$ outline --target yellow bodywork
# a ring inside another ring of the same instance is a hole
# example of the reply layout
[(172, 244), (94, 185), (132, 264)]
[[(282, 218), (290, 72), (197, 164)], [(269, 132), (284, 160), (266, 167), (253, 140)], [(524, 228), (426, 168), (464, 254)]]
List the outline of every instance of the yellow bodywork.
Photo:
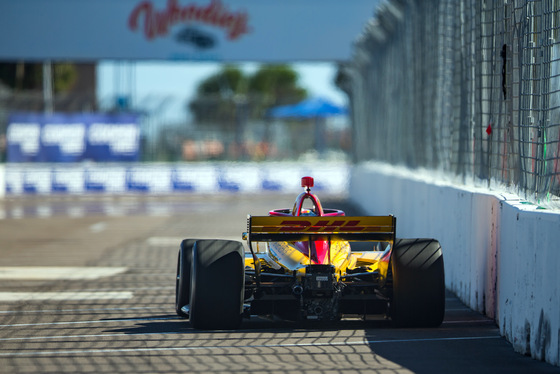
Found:
[[(298, 273), (305, 274), (305, 267), (310, 264), (310, 260), (308, 256), (299, 251), (292, 242), (272, 242), (268, 243), (260, 242), (254, 246), (256, 257), (264, 264), (277, 270), (283, 268), (287, 271), (297, 271)], [(352, 252), (350, 243), (345, 241), (337, 241), (331, 243), (331, 259), (330, 263), (335, 266), (337, 277), (344, 277), (347, 271), (362, 267), (369, 272), (374, 272), (381, 267), (387, 265), (379, 261), (385, 252), (375, 250), (360, 252)], [(250, 253), (246, 253), (245, 260), (245, 267), (254, 269), (254, 261), (253, 257)]]
[[(344, 278), (349, 270), (362, 268), (367, 272), (374, 272), (378, 269), (382, 274), (386, 274), (388, 263), (382, 260), (392, 245), (394, 240), (396, 221), (393, 216), (361, 216), (353, 217), (343, 216), (329, 217), (325, 216), (317, 217), (310, 217), (306, 216), (292, 217), (248, 216), (248, 233), (243, 234), (252, 250), (251, 254), (247, 253), (245, 257), (245, 266), (254, 269), (256, 260), (267, 266), (276, 270), (283, 269), (287, 272), (295, 272), (304, 276), (306, 266), (313, 264), (310, 258), (296, 247), (295, 242), (326, 241), (331, 244), (327, 263), (334, 266), (336, 275), (338, 279)], [(353, 252), (349, 241), (365, 241), (372, 242), (371, 250)], [(382, 250), (377, 250), (375, 243), (386, 242), (389, 246)]]

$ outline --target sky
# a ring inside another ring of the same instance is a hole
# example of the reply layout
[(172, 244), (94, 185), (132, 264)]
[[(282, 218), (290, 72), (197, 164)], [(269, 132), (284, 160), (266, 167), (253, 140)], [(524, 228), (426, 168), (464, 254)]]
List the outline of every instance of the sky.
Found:
[[(116, 96), (133, 96), (133, 102), (140, 106), (147, 107), (152, 111), (157, 111), (167, 120), (181, 122), (188, 118), (185, 109), (186, 102), (195, 94), (198, 84), (203, 80), (221, 69), (222, 65), (218, 63), (206, 62), (124, 62), (103, 61), (98, 64), (97, 88), (98, 96), (102, 104), (109, 105)], [(295, 63), (291, 65), (299, 76), (299, 82), (302, 87), (308, 90), (309, 96), (320, 96), (326, 98), (339, 105), (346, 105), (347, 101), (346, 95), (336, 87), (333, 83), (337, 68), (335, 63), (323, 62)], [(256, 63), (244, 63), (239, 65), (243, 70), (249, 73), (256, 70), (260, 66)]]

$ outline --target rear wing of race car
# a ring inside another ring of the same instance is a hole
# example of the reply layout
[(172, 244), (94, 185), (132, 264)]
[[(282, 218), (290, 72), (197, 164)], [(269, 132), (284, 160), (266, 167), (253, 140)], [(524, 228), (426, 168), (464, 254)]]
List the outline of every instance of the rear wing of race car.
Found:
[(323, 216), (319, 217), (313, 216), (296, 216), (289, 217), (279, 216), (248, 216), (246, 237), (249, 244), (253, 242), (266, 242), (287, 241), (291, 242), (313, 240), (346, 241), (365, 241), (394, 242), (396, 230), (396, 217), (390, 216)]

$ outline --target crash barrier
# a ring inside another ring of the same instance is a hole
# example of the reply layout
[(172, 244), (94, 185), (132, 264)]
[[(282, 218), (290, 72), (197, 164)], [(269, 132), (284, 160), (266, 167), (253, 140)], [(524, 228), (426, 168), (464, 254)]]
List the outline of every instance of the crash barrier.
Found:
[(135, 193), (158, 194), (181, 193), (217, 193), (221, 192), (246, 193), (263, 191), (280, 192), (288, 192), (301, 191), (300, 180), (302, 176), (311, 175), (317, 180), (315, 190), (336, 194), (344, 194), (347, 188), (348, 166), (344, 163), (322, 163), (318, 162), (298, 163), (185, 163), (91, 164), (19, 164), (15, 163), (5, 164), (0, 181), (5, 177), (5, 190), (6, 196), (66, 194), (76, 195), (85, 194), (120, 194)]
[(4, 196), (6, 191), (5, 176), (5, 166), (2, 164), (0, 164), (0, 198), (1, 200)]
[(560, 365), (560, 274), (560, 253), (558, 242), (560, 235), (560, 210), (551, 208), (545, 209), (521, 199), (512, 194), (492, 192), (487, 188), (454, 184), (452, 180), (443, 181), (433, 172), (420, 172), (379, 163), (362, 163), (353, 168), (350, 178), (349, 197), (361, 205), (367, 214), (394, 214), (397, 218), (397, 237), (432, 237), (440, 240), (444, 253), (446, 286), (471, 308), (495, 319), (501, 332), (512, 344), (515, 350), (555, 365)]

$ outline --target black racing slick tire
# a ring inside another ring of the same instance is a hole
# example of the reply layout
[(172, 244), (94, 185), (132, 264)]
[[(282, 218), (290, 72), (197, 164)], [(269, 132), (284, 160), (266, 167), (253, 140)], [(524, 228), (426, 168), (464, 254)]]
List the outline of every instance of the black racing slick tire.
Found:
[(178, 257), (176, 283), (176, 289), (175, 306), (177, 315), (183, 318), (187, 318), (190, 316), (181, 309), (190, 303), (190, 294), (192, 251), (196, 239), (184, 239), (181, 243)]
[(391, 302), (391, 317), (395, 325), (401, 327), (436, 327), (442, 324), (445, 311), (445, 284), (443, 256), (441, 246), (437, 240), (431, 239), (398, 239), (395, 244), (391, 256), (393, 287), (393, 294)]
[(225, 329), (235, 329), (240, 326), (242, 317), (244, 289), (244, 251), (243, 246), (240, 242), (224, 240), (198, 240), (194, 245), (192, 253), (190, 306), (190, 321), (193, 328), (210, 330)]

